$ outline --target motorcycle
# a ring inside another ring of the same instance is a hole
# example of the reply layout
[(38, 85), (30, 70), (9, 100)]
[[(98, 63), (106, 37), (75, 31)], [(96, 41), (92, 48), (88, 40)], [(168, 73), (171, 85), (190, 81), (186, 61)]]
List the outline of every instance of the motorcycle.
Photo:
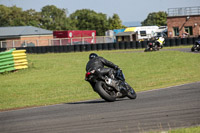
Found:
[(146, 50), (145, 48), (144, 52), (151, 51), (160, 51), (158, 50), (163, 48), (163, 46), (164, 42), (165, 44), (165, 39), (163, 37), (159, 37), (159, 39), (157, 36), (156, 38), (153, 42), (149, 42), (147, 45)]
[(155, 44), (155, 42), (149, 42), (147, 45), (146, 50), (145, 48), (144, 52), (153, 51), (158, 51), (159, 50), (158, 45)]
[(196, 51), (200, 51), (200, 39), (196, 41), (195, 42), (195, 43), (191, 49), (192, 52)]
[(117, 98), (123, 98), (127, 96), (128, 98), (132, 99), (136, 99), (137, 96), (135, 91), (134, 90), (125, 80), (124, 73), (123, 75), (122, 70), (118, 69), (120, 70), (116, 70), (113, 78), (109, 78), (106, 74), (105, 76), (105, 80), (102, 79), (98, 77), (96, 71), (94, 70), (91, 71), (86, 73), (85, 78), (85, 80), (89, 82), (91, 85), (94, 91), (99, 94), (100, 97), (106, 101), (110, 102), (114, 102)]

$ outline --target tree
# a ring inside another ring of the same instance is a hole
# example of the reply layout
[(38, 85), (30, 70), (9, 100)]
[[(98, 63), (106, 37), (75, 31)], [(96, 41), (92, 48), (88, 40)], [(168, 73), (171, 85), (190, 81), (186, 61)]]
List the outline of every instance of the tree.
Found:
[(69, 19), (67, 18), (66, 9), (60, 9), (53, 5), (48, 5), (44, 7), (43, 6), (41, 13), (41, 27), (49, 30), (66, 30), (70, 28), (70, 26), (68, 22), (69, 22)]
[(105, 35), (105, 31), (108, 30), (108, 26), (107, 15), (102, 13), (96, 13), (95, 11), (87, 9), (81, 9), (83, 10), (78, 10), (70, 15), (70, 19), (72, 20), (73, 27), (74, 27), (79, 30), (95, 30), (97, 31), (97, 35)]
[(0, 26), (24, 26), (29, 25), (34, 26), (38, 26), (38, 25), (40, 22), (40, 13), (39, 13), (32, 9), (26, 11), (22, 11), (22, 8), (19, 8), (15, 6), (9, 7), (5, 7), (7, 6), (0, 5)]
[(0, 5), (0, 26), (9, 26), (9, 18), (8, 20), (11, 11), (10, 8), (7, 7), (3, 5)]
[(32, 9), (31, 9), (24, 11), (22, 9), (15, 6), (11, 7), (7, 7), (3, 5), (0, 5), (0, 26), (32, 26), (39, 27), (50, 30), (96, 30), (98, 36), (99, 35), (105, 35), (105, 31), (109, 29), (119, 29), (124, 28), (126, 27), (122, 25), (122, 22), (117, 14), (113, 14), (113, 16), (107, 19), (107, 15), (102, 13), (97, 13), (93, 10), (87, 9), (78, 10), (71, 14), (70, 17), (67, 17), (67, 10), (65, 9), (60, 9), (53, 5), (48, 5), (43, 7), (41, 11), (42, 12), (38, 12)]
[(16, 26), (25, 25), (25, 24), (22, 20), (22, 13), (23, 13), (22, 9), (15, 6), (11, 7), (7, 7), (2, 5), (0, 5), (0, 26)]
[(112, 19), (110, 16), (108, 20), (109, 25), (109, 29), (111, 30), (115, 29), (119, 29), (126, 28), (124, 27), (126, 26), (122, 25), (122, 21), (121, 21), (119, 16), (117, 15), (119, 14), (113, 14)]
[(41, 13), (39, 12), (34, 11), (36, 10), (31, 9), (30, 10), (24, 11), (22, 17), (23, 15), (22, 19), (23, 17), (22, 22), (23, 20), (25, 24), (29, 26), (33, 26), (37, 27), (42, 24), (41, 23), (40, 20), (41, 22)]
[(166, 26), (167, 24), (167, 13), (162, 11), (157, 12), (149, 13), (146, 19), (142, 22), (141, 21), (142, 26), (150, 26), (154, 25), (161, 26)]

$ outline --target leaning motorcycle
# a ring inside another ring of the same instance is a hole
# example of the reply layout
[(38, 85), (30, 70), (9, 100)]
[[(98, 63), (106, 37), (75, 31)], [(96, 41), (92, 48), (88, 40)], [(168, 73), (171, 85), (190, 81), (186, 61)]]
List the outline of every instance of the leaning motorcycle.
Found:
[(100, 97), (106, 101), (110, 102), (114, 102), (117, 98), (122, 98), (127, 97), (131, 99), (136, 99), (137, 96), (135, 91), (134, 90), (125, 80), (124, 73), (123, 75), (122, 70), (118, 69), (120, 70), (116, 70), (113, 78), (109, 78), (106, 74), (105, 76), (105, 80), (102, 79), (97, 76), (98, 75), (95, 70), (93, 70), (89, 72), (87, 72), (85, 76), (85, 80), (89, 82), (91, 85), (94, 91), (99, 94)]
[(155, 44), (155, 42), (149, 42), (147, 45), (147, 46), (144, 51), (144, 52), (153, 51), (158, 51), (159, 50), (158, 45)]
[(196, 51), (200, 51), (200, 39), (196, 41), (195, 42), (192, 48), (191, 49), (192, 52)]
[(149, 42), (147, 45), (146, 50), (145, 48), (144, 52), (153, 51), (159, 51), (157, 50), (162, 49), (165, 42), (165, 39), (162, 37), (156, 37), (154, 41), (153, 42)]

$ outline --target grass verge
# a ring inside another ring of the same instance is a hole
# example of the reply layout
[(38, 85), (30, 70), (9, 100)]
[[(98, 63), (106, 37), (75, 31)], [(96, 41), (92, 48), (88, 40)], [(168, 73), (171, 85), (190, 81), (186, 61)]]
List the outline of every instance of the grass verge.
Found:
[[(89, 52), (79, 52), (77, 53), (67, 53), (45, 54), (28, 54), (29, 68), (15, 72), (3, 74), (0, 74), (0, 110), (4, 110), (16, 108), (35, 106), (48, 105), (62, 103), (73, 102), (83, 100), (95, 99), (99, 97), (92, 89), (87, 82), (84, 81), (85, 71), (85, 66), (88, 60)], [(109, 60), (120, 66), (124, 73), (127, 81), (137, 92), (146, 90), (155, 89), (176, 85), (181, 84), (199, 81), (200, 77), (199, 67), (200, 69), (200, 54), (196, 54), (183, 52), (173, 51), (151, 52), (143, 53), (145, 52), (131, 52), (135, 50), (121, 50), (117, 51), (98, 51), (97, 54), (104, 57)]]
[(200, 126), (196, 126), (194, 127), (184, 128), (180, 128), (167, 131), (163, 131), (149, 132), (150, 133), (200, 133)]

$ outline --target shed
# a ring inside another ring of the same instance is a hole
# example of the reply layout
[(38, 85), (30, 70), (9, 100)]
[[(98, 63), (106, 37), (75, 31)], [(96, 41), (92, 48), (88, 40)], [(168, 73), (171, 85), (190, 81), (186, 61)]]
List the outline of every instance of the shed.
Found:
[(137, 32), (121, 32), (116, 35), (117, 42), (125, 41), (125, 42), (137, 40), (136, 36), (137, 38), (136, 33)]

